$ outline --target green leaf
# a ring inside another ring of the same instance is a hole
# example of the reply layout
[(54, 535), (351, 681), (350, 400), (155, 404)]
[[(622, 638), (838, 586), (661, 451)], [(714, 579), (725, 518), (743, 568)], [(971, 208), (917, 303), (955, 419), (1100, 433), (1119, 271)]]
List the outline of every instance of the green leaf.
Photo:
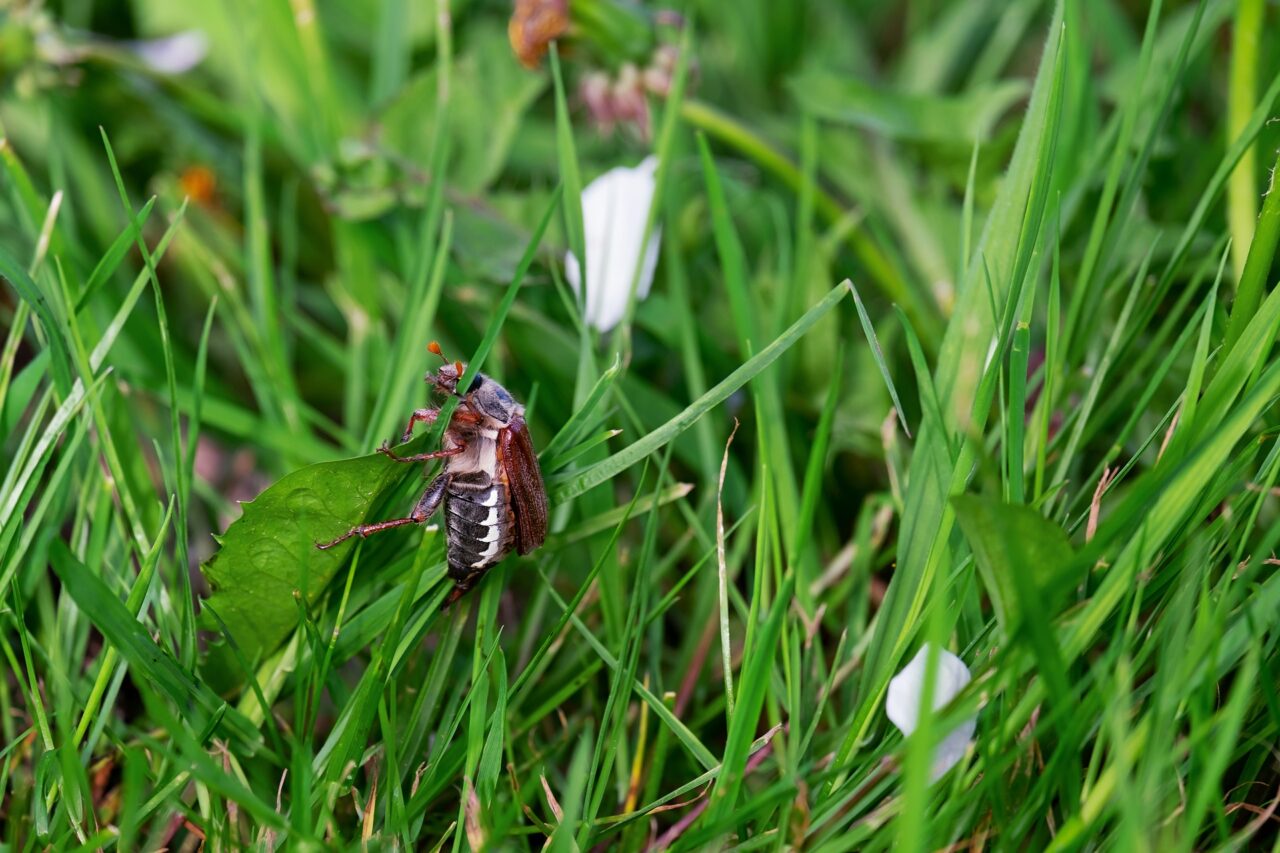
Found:
[[(299, 616), (293, 593), (302, 593), (308, 606), (315, 603), (359, 539), (351, 539), (325, 552), (315, 548), (317, 542), (329, 541), (367, 520), (377, 498), (404, 476), (405, 466), (377, 453), (357, 458), (314, 464), (287, 474), (252, 501), (242, 504), (243, 515), (229, 526), (220, 543), (222, 548), (201, 568), (213, 592), (206, 602), (219, 616), (247, 661), (254, 662), (274, 650), (296, 626)], [(211, 650), (211, 663), (235, 666), (221, 646)], [(420, 441), (397, 449), (402, 455), (415, 451)]]
[[(466, 205), (450, 207), (454, 225), (451, 258), (467, 275), (481, 281), (504, 282), (509, 281), (519, 264), (528, 232), (506, 217), (485, 209), (479, 209)], [(532, 215), (533, 210), (542, 206), (545, 196), (540, 194), (525, 207), (517, 208), (517, 213)]]
[(1059, 708), (1068, 706), (1072, 700), (1072, 689), (1052, 626), (1064, 592), (1069, 588), (1067, 568), (1074, 556), (1066, 535), (1060, 527), (1029, 507), (971, 495), (958, 495), (951, 500), (958, 524), (972, 548), (974, 557), (996, 609), (997, 618), (1011, 639), (1016, 633), (1025, 635), (1054, 704)]
[(971, 495), (961, 495), (951, 498), (958, 524), (971, 547), (979, 570), (1001, 621), (1007, 625), (1016, 624), (1019, 611), (1019, 585), (1025, 582), (1035, 589), (1043, 591), (1052, 590), (1060, 584), (1063, 570), (1072, 557), (1072, 549), (1064, 531), (1056, 524), (1026, 505), (1007, 504), (999, 500)]
[(28, 364), (24, 365), (10, 385), (8, 391), (0, 402), (0, 435), (13, 435), (32, 402), (36, 399), (36, 390), (43, 379), (49, 366), (50, 355), (48, 350), (40, 350)]
[(564, 83), (561, 73), (557, 44), (552, 43), (550, 47), (550, 63), (555, 84), (556, 126), (556, 147), (562, 184), (565, 192), (564, 207), (564, 226), (569, 250), (578, 258), (584, 276), (582, 294), (586, 292), (585, 276), (589, 266), (586, 256), (583, 216), (581, 198), (583, 188), (580, 169), (570, 121)]
[[(875, 363), (883, 379), (899, 421), (908, 438), (911, 438), (911, 431), (894, 383), (876, 334), (874, 326), (856, 289), (853, 287), (853, 295), (859, 318), (864, 334), (869, 345)], [(904, 313), (903, 322), (907, 323)]]
[[(544, 449), (542, 455), (550, 460), (562, 455), (578, 437), (604, 418), (604, 413), (597, 413), (598, 406), (612, 386), (621, 369), (621, 361), (616, 362), (601, 374), (586, 397)], [(566, 205), (569, 197), (565, 196)]]
[[(1265, 3), (1260, 0), (1242, 0), (1237, 3), (1232, 30), (1233, 43), (1231, 53), (1226, 138), (1234, 138), (1246, 127), (1257, 101), (1259, 64), (1258, 47), (1264, 36)], [(1237, 279), (1243, 279), (1258, 214), (1257, 189), (1257, 149), (1251, 144), (1245, 151), (1230, 178), (1227, 190), (1228, 223), (1232, 237), (1232, 252)]]
[(828, 71), (810, 70), (789, 81), (788, 88), (803, 108), (819, 118), (858, 126), (897, 139), (925, 142), (953, 143), (971, 147), (974, 140), (986, 139), (998, 120), (1017, 102), (1027, 95), (1028, 87), (1024, 80), (1008, 80), (977, 88), (959, 95), (945, 96), (895, 91), (874, 87), (854, 78)]

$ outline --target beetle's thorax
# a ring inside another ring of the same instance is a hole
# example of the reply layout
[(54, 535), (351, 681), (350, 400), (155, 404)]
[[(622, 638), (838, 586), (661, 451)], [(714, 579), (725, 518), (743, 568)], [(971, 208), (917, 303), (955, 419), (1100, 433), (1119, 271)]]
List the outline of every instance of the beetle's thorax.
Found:
[(522, 416), (524, 409), (500, 384), (483, 374), (478, 373), (466, 396), (465, 407), (489, 427), (502, 428), (509, 424), (517, 417)]
[(465, 447), (464, 452), (456, 456), (449, 457), (446, 463), (446, 470), (456, 475), (483, 472), (495, 480), (500, 479), (501, 469), (497, 453), (499, 433), (515, 418), (523, 415), (523, 407), (516, 403), (507, 413), (509, 419), (505, 422), (469, 406), (456, 412), (445, 435), (445, 445), (450, 448)]
[(497, 442), (498, 430), (487, 424), (460, 424), (451, 426), (445, 433), (445, 447), (450, 449), (460, 447), (464, 448), (462, 453), (447, 458), (445, 468), (450, 474), (459, 475), (482, 472), (493, 478), (498, 475)]

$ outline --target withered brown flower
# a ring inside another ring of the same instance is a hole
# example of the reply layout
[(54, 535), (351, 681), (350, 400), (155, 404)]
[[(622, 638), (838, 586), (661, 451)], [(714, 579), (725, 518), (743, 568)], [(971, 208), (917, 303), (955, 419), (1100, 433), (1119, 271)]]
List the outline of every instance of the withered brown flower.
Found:
[(565, 34), (569, 28), (568, 0), (515, 0), (513, 13), (508, 26), (509, 39), (514, 52), (521, 63), (528, 68), (536, 68), (547, 51), (551, 41)]

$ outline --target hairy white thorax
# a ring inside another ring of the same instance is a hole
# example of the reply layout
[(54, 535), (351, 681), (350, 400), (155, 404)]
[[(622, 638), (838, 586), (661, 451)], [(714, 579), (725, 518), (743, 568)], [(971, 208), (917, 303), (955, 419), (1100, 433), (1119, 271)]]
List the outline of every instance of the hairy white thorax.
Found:
[(498, 473), (498, 433), (487, 430), (477, 430), (476, 434), (468, 435), (463, 441), (452, 443), (450, 447), (465, 446), (466, 450), (445, 460), (444, 468), (452, 474), (473, 474), (480, 470), (497, 480)]
[(456, 475), (468, 474), (482, 471), (499, 480), (497, 453), (498, 429), (486, 424), (464, 431), (451, 430), (445, 434), (445, 443), (447, 448), (465, 447), (464, 452), (447, 458), (445, 468), (449, 472)]

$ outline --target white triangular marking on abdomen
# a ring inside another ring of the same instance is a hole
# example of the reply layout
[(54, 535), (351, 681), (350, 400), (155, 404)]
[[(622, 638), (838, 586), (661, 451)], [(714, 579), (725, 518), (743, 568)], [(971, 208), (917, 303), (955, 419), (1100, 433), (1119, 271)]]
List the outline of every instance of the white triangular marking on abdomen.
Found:
[[(495, 534), (495, 538), (491, 539), (481, 540), (489, 543), (488, 547), (478, 560), (471, 565), (472, 568), (481, 568), (488, 564), (489, 561), (498, 554), (500, 546)], [(496, 535), (496, 527), (494, 531)]]

